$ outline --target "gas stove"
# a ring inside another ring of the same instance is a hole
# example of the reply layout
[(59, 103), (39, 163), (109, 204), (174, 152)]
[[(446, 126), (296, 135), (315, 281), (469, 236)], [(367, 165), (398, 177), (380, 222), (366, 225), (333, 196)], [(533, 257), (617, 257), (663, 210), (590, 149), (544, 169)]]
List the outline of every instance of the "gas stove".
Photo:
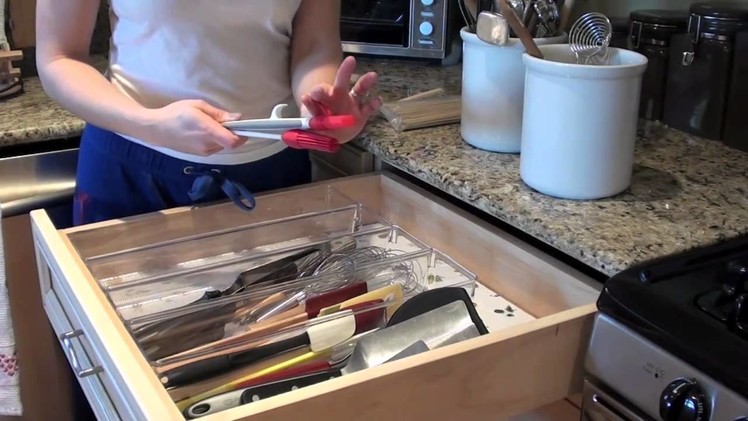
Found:
[(594, 421), (611, 420), (683, 420), (748, 421), (748, 235), (688, 252), (661, 258), (632, 267), (614, 276), (607, 281), (598, 301), (598, 310), (585, 363), (586, 375), (582, 419)]

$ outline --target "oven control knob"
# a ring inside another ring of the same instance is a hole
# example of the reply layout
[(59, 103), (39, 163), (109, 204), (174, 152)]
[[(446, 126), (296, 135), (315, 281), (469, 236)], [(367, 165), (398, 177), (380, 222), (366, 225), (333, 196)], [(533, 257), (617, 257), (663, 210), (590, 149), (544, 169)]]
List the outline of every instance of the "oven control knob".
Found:
[(425, 6), (429, 6), (433, 5), (434, 1), (435, 0), (421, 0), (421, 3)]
[(727, 274), (726, 274), (723, 286), (723, 295), (728, 298), (733, 298), (745, 292), (748, 287), (748, 265), (737, 261), (732, 261), (728, 263), (726, 270)]
[(427, 36), (431, 35), (433, 32), (433, 27), (432, 23), (428, 22), (422, 22), (419, 26), (419, 31), (422, 35)]
[(670, 383), (661, 394), (660, 401), (660, 416), (665, 421), (702, 421), (707, 419), (707, 400), (704, 394), (695, 381), (688, 379), (679, 379)]

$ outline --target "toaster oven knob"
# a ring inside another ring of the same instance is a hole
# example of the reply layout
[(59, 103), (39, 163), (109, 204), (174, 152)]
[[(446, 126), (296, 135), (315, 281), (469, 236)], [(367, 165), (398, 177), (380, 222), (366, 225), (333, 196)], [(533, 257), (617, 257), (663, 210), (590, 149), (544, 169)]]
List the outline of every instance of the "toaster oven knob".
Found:
[(679, 379), (670, 383), (661, 394), (660, 403), (660, 415), (663, 421), (705, 421), (707, 418), (706, 397), (695, 381), (688, 379)]
[(429, 22), (422, 22), (419, 26), (419, 30), (422, 35), (426, 36), (430, 36), (433, 32), (433, 25)]

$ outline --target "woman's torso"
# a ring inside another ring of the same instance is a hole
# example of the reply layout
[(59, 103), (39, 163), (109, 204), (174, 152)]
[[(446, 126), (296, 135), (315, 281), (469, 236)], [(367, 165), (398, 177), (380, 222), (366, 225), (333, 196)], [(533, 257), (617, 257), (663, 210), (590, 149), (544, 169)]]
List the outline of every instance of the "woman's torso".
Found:
[[(202, 99), (217, 107), (242, 114), (242, 118), (266, 118), (277, 103), (287, 103), (295, 110), (290, 81), (290, 47), (293, 19), (301, 0), (110, 0), (112, 25), (109, 77), (113, 84), (128, 97), (149, 108), (161, 107), (181, 99)], [(192, 161), (220, 164), (235, 164), (253, 161), (273, 154), (285, 148), (282, 142), (250, 139), (243, 147), (204, 158), (161, 148), (157, 149), (171, 156)], [(130, 139), (144, 144), (140, 139)]]

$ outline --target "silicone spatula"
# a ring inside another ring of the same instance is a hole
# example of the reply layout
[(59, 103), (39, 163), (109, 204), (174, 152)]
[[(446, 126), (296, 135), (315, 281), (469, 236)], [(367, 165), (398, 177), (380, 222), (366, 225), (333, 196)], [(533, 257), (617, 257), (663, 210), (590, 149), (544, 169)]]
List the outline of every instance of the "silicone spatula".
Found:
[[(280, 340), (248, 349), (198, 360), (188, 364), (179, 366), (162, 373), (162, 382), (169, 386), (178, 386), (229, 370), (235, 367), (251, 363), (258, 360), (306, 346), (310, 348), (311, 352), (318, 352), (332, 347), (348, 339), (357, 333), (377, 327), (384, 323), (385, 310), (381, 308), (374, 308), (368, 311), (361, 311), (354, 307), (346, 310), (328, 320), (312, 325), (302, 333)], [(377, 304), (376, 300), (360, 304), (364, 308)], [(342, 314), (348, 312), (348, 317)]]
[(199, 346), (171, 357), (172, 360), (195, 354), (202, 351), (226, 347), (232, 344), (245, 343), (267, 334), (272, 329), (282, 329), (298, 323), (303, 323), (307, 320), (317, 316), (321, 308), (336, 304), (363, 294), (367, 293), (367, 283), (361, 282), (309, 297), (300, 307), (297, 303), (290, 303), (295, 307), (282, 313), (270, 314), (276, 308), (288, 308), (288, 294), (292, 298), (295, 294), (283, 293), (283, 299), (272, 300), (272, 305), (262, 309), (261, 313), (272, 317), (250, 326), (248, 331)]
[(253, 387), (245, 391), (255, 401), (287, 392), (306, 386), (386, 363), (416, 342), (423, 341), (430, 350), (476, 337), (480, 335), (471, 320), (464, 301), (455, 301), (392, 326), (388, 326), (362, 338), (358, 341), (346, 365), (342, 368)]

